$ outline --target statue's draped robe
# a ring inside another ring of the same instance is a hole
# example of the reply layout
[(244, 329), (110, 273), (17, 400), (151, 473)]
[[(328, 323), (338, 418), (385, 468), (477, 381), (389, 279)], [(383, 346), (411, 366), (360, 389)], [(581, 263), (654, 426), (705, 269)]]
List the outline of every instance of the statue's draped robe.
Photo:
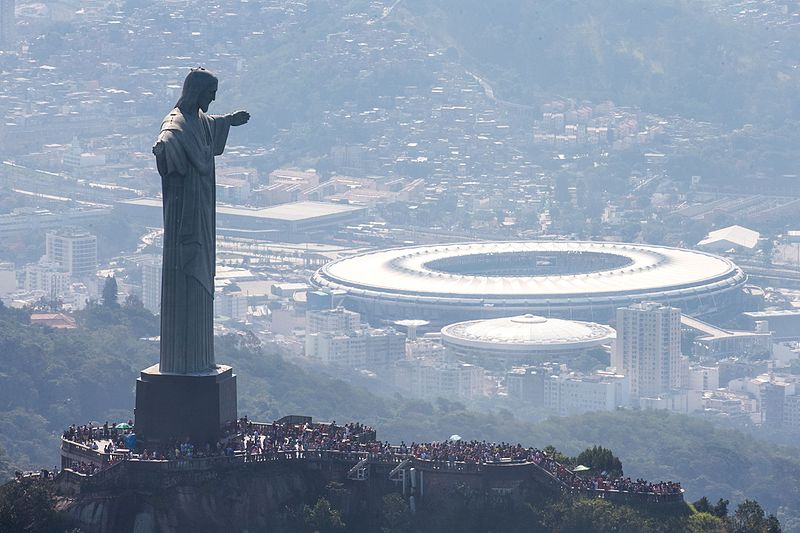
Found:
[(198, 117), (184, 116), (178, 107), (164, 118), (154, 151), (162, 180), (164, 227), (164, 244), (161, 298), (160, 372), (187, 374), (203, 372), (215, 368), (213, 342), (213, 307), (215, 260), (215, 172), (214, 157), (223, 153), (230, 126), (230, 116), (212, 116), (199, 111)]

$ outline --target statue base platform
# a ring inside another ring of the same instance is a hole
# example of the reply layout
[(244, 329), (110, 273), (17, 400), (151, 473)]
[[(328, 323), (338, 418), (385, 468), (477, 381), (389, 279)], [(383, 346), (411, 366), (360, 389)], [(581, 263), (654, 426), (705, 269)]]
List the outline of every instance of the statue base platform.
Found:
[(151, 447), (189, 438), (195, 444), (208, 442), (213, 444), (219, 439), (221, 426), (237, 420), (237, 402), (236, 377), (231, 367), (222, 365), (203, 373), (189, 374), (161, 373), (157, 364), (142, 371), (136, 383), (135, 430), (138, 442)]

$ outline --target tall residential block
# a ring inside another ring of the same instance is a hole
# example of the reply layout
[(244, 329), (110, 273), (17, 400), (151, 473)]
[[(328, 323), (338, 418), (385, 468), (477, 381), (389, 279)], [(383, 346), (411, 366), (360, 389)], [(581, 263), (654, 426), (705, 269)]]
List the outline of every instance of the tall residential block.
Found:
[(73, 278), (94, 277), (97, 270), (97, 240), (96, 236), (85, 231), (71, 228), (49, 231), (46, 235), (46, 251), (45, 260), (57, 264), (69, 273)]
[(162, 273), (162, 258), (159, 256), (155, 256), (142, 264), (142, 301), (145, 308), (155, 314), (160, 314)]
[(307, 311), (306, 316), (307, 325), (306, 330), (308, 334), (324, 332), (350, 332), (360, 328), (361, 325), (360, 314), (340, 307), (333, 309), (327, 309)]
[(631, 398), (657, 397), (681, 385), (680, 364), (681, 350), (680, 345), (681, 331), (680, 327), (681, 313), (680, 309), (652, 302), (644, 302), (617, 309), (616, 318), (617, 337), (613, 365), (630, 379)]
[(15, 0), (0, 0), (0, 50), (9, 48), (14, 44), (15, 38)]

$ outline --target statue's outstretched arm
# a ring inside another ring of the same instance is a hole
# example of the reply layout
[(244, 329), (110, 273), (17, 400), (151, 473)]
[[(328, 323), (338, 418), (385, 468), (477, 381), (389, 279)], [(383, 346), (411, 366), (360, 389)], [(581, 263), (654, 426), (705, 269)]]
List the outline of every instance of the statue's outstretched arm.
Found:
[(247, 111), (241, 110), (233, 113), (229, 115), (230, 121), (231, 126), (238, 126), (246, 124), (250, 120), (250, 115)]

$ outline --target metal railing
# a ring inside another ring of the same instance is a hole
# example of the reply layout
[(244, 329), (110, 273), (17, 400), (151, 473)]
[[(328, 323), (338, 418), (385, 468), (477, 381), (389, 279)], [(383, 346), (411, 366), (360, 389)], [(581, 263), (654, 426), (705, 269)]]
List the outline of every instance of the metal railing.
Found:
[(427, 471), (435, 472), (482, 473), (489, 467), (500, 466), (510, 467), (532, 465), (549, 480), (561, 487), (564, 492), (594, 498), (602, 498), (633, 503), (659, 504), (683, 501), (683, 490), (677, 493), (659, 494), (652, 492), (634, 492), (612, 489), (575, 488), (542, 465), (530, 460), (508, 460), (480, 463), (457, 461), (441, 461), (417, 458), (408, 453), (401, 453), (396, 446), (388, 453), (381, 452), (324, 450), (282, 450), (256, 454), (238, 451), (231, 455), (155, 460), (151, 459), (145, 460), (135, 456), (100, 452), (82, 444), (70, 441), (62, 437), (62, 449), (77, 455), (89, 458), (91, 462), (107, 465), (90, 474), (84, 474), (65, 467), (56, 477), (56, 481), (63, 478), (82, 483), (101, 484), (125, 474), (127, 468), (145, 471), (181, 472), (220, 469), (246, 464), (292, 462), (296, 461), (313, 462), (335, 462), (359, 465), (364, 468), (371, 464), (395, 465), (395, 470), (403, 464)]

